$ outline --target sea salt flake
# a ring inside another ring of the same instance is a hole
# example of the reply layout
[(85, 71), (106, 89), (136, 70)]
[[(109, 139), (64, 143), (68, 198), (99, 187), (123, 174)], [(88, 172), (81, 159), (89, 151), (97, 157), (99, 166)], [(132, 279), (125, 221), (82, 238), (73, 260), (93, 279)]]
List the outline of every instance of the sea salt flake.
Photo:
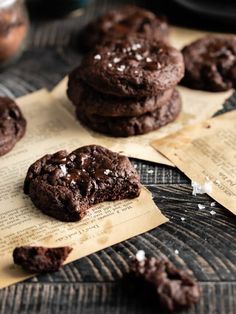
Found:
[(63, 173), (64, 176), (67, 175), (67, 170), (66, 165), (60, 165), (60, 168)]
[(212, 190), (212, 183), (211, 181), (207, 181), (202, 185), (201, 185), (198, 183), (194, 181), (192, 181), (191, 184), (193, 188), (192, 195), (196, 196), (198, 194), (210, 193)]
[(94, 59), (97, 60), (101, 60), (101, 56), (102, 55), (98, 54), (94, 56)]
[(123, 72), (125, 70), (126, 66), (124, 65), (122, 65), (118, 67), (117, 70), (121, 72)]
[(211, 215), (215, 215), (217, 213), (213, 210), (211, 210), (210, 213)]
[(175, 249), (177, 250), (174, 251), (176, 255), (179, 255), (179, 250)]
[(186, 218), (182, 217), (181, 216), (181, 221), (185, 221)]
[(113, 172), (109, 169), (106, 169), (104, 172), (105, 175), (108, 175)]
[(200, 210), (205, 209), (205, 206), (201, 204), (198, 204), (198, 207)]
[(136, 254), (136, 258), (138, 262), (141, 262), (145, 260), (145, 251), (141, 250), (139, 250)]
[(152, 59), (148, 57), (147, 56), (146, 60), (148, 63), (152, 62)]
[(138, 61), (140, 61), (144, 58), (139, 54), (136, 54), (135, 57)]
[(141, 48), (141, 44), (137, 43), (137, 44), (132, 45), (132, 50), (135, 51)]
[(119, 58), (115, 57), (113, 60), (114, 63), (118, 63), (122, 60)]
[(148, 170), (147, 173), (149, 174), (153, 174), (154, 172), (154, 170)]

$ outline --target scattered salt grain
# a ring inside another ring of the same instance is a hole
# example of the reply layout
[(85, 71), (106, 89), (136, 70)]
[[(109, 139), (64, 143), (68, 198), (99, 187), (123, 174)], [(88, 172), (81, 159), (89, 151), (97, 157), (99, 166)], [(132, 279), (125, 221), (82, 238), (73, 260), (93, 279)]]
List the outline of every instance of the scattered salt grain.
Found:
[(134, 168), (137, 169), (138, 165), (137, 166), (135, 163)]
[(183, 217), (181, 217), (181, 221), (185, 221), (185, 218)]
[(125, 70), (126, 66), (124, 65), (122, 65), (118, 67), (117, 70), (121, 72), (123, 72)]
[(216, 202), (211, 202), (210, 206), (213, 207), (216, 205)]
[(205, 206), (201, 204), (198, 204), (198, 207), (200, 210), (205, 209)]
[(64, 177), (67, 173), (67, 169), (65, 165), (60, 165), (60, 168), (63, 173)]
[(105, 175), (108, 175), (113, 172), (109, 169), (106, 169), (104, 172)]
[(179, 250), (175, 249), (177, 250), (174, 251), (176, 255), (179, 255)]
[(211, 210), (210, 213), (211, 215), (215, 215), (217, 213), (213, 210)]
[(138, 262), (141, 262), (145, 260), (145, 251), (141, 250), (139, 250), (136, 254), (136, 258)]
[(97, 60), (101, 60), (101, 55), (98, 54), (94, 56), (94, 59)]
[(147, 173), (149, 174), (153, 174), (154, 172), (154, 170), (148, 170)]
[(202, 185), (199, 184), (199, 183), (192, 181), (191, 184), (193, 188), (192, 194), (195, 196), (198, 194), (210, 193), (212, 190), (212, 182), (208, 181), (207, 181)]
[(108, 65), (109, 68), (112, 68), (112, 64), (110, 62)]
[(115, 57), (113, 60), (114, 63), (118, 63), (122, 60), (119, 58)]
[(136, 50), (141, 48), (141, 46), (138, 42), (137, 44), (132, 45), (132, 50), (135, 51), (136, 51)]
[(144, 58), (139, 54), (136, 54), (135, 57), (138, 61), (140, 61)]
[(146, 60), (148, 63), (152, 62), (152, 59), (148, 57), (147, 56)]

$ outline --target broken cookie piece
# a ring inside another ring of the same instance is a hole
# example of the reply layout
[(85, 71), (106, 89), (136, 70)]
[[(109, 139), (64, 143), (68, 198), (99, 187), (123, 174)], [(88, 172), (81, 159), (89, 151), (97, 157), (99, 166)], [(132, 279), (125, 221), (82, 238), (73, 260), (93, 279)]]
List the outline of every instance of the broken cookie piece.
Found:
[(57, 271), (62, 265), (72, 250), (72, 248), (67, 246), (66, 247), (50, 248), (43, 247), (25, 246), (16, 247), (13, 252), (13, 257), (14, 263), (21, 266), (24, 270), (38, 273), (43, 272), (48, 272)]
[(36, 207), (46, 214), (62, 221), (78, 221), (85, 215), (88, 208), (95, 204), (107, 201), (112, 201), (126, 199), (131, 199), (139, 196), (141, 188), (140, 182), (138, 174), (127, 157), (118, 154), (100, 146), (94, 145), (82, 147), (70, 153), (66, 151), (60, 151), (54, 154), (47, 155), (38, 160), (29, 168), (24, 185), (24, 192), (28, 194)]
[(186, 272), (182, 270), (177, 269), (174, 265), (167, 260), (163, 260), (152, 257), (147, 259), (143, 254), (137, 254), (137, 257), (133, 264), (132, 269), (132, 274), (154, 288), (156, 290), (158, 298), (162, 306), (169, 311), (173, 311), (182, 307), (188, 307), (195, 303), (199, 300), (200, 296), (200, 289), (198, 283)]

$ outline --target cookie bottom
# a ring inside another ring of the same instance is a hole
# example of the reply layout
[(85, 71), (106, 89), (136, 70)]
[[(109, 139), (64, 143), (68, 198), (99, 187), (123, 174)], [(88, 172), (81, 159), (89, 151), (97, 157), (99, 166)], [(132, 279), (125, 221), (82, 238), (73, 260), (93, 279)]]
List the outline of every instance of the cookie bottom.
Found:
[(125, 137), (144, 134), (158, 129), (163, 126), (175, 120), (179, 114), (181, 110), (182, 105), (180, 96), (178, 91), (174, 90), (170, 99), (167, 103), (154, 111), (146, 113), (142, 115), (134, 117), (105, 117), (97, 115), (88, 115), (83, 112), (81, 108), (77, 106), (76, 113), (78, 120), (82, 122), (86, 126), (97, 132), (104, 133), (112, 136), (121, 137)]

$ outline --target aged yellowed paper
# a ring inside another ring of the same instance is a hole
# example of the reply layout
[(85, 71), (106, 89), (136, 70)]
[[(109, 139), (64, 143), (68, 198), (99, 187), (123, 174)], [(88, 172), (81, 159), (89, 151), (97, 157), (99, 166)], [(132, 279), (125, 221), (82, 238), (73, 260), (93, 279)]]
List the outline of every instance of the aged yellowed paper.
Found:
[(160, 152), (168, 158), (182, 171), (192, 180), (202, 185), (206, 182), (211, 183), (212, 187), (208, 194), (217, 201), (236, 215), (236, 110), (211, 119), (196, 125), (187, 127), (174, 134), (162, 139), (153, 142), (153, 146)]
[[(212, 93), (193, 90), (180, 86), (177, 87), (181, 95), (183, 103), (182, 113), (176, 121), (156, 131), (144, 135), (125, 138), (117, 138), (108, 136), (94, 132), (89, 129), (84, 127), (80, 123), (80, 129), (85, 131), (91, 136), (88, 139), (88, 143), (97, 143), (118, 152), (122, 152), (128, 156), (131, 157), (158, 163), (169, 165), (173, 165), (171, 162), (156, 151), (151, 147), (150, 142), (156, 139), (162, 138), (169, 134), (175, 132), (185, 126), (191, 124), (210, 118), (216, 111), (220, 109), (225, 101), (232, 93), (232, 91), (217, 93)], [(62, 106), (70, 113), (72, 117), (75, 117), (74, 107), (67, 98), (66, 91), (68, 78), (66, 78), (59, 83), (51, 93), (52, 96), (61, 102)]]
[(169, 220), (161, 214), (153, 201), (151, 193), (143, 188), (139, 198), (132, 200), (126, 200), (115, 202), (108, 202), (92, 207), (85, 218), (79, 222), (73, 223), (63, 223), (45, 215), (35, 208), (29, 198), (23, 192), (23, 183), (28, 167), (38, 158), (48, 153), (52, 153), (62, 149), (72, 150), (86, 144), (90, 136), (62, 106), (59, 102), (54, 100), (47, 91), (43, 90), (17, 100), (27, 120), (27, 131), (25, 136), (10, 153), (2, 157), (0, 173), (1, 178), (0, 189), (0, 288), (10, 285), (31, 276), (12, 263), (12, 250), (19, 245), (43, 245), (51, 247), (56, 246), (70, 245), (74, 249), (66, 262), (77, 259), (154, 228)]

